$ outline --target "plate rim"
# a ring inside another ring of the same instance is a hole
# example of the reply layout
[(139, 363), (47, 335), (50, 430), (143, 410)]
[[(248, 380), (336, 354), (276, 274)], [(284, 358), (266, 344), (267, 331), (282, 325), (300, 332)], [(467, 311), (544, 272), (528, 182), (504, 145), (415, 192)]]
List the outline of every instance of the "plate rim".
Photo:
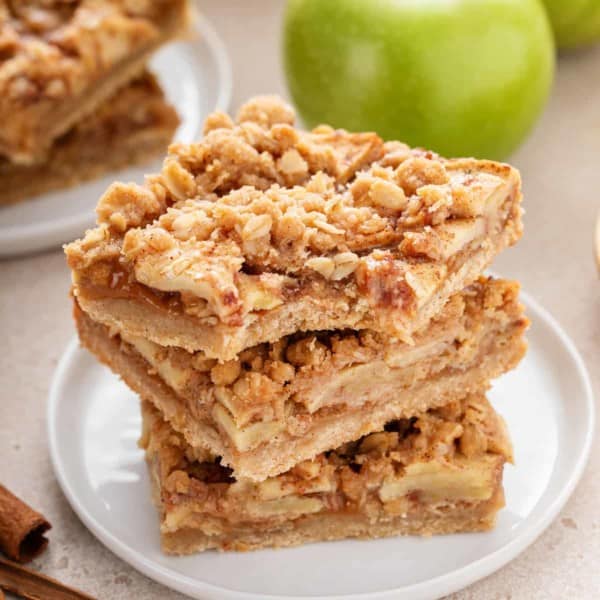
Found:
[(197, 593), (217, 595), (228, 600), (335, 600), (361, 600), (370, 599), (385, 600), (398, 597), (398, 593), (415, 600), (433, 598), (458, 591), (497, 571), (519, 555), (536, 540), (557, 517), (578, 484), (588, 462), (594, 437), (596, 417), (596, 409), (590, 376), (584, 361), (575, 344), (553, 315), (528, 293), (521, 291), (520, 297), (531, 317), (543, 321), (558, 337), (564, 348), (573, 359), (575, 370), (582, 387), (583, 403), (586, 413), (586, 425), (580, 452), (570, 473), (560, 491), (543, 513), (525, 527), (521, 534), (491, 553), (462, 567), (430, 579), (406, 586), (372, 592), (339, 595), (294, 595), (266, 594), (233, 590), (177, 573), (130, 549), (128, 545), (117, 538), (92, 516), (87, 511), (73, 490), (66, 476), (59, 456), (57, 435), (54, 420), (68, 371), (79, 346), (77, 336), (72, 338), (62, 355), (53, 376), (48, 396), (46, 416), (48, 441), (51, 461), (55, 476), (63, 493), (73, 510), (93, 535), (115, 555), (149, 578), (184, 594)]
[[(15, 227), (10, 227), (2, 234), (0, 242), (0, 259), (8, 259), (26, 256), (41, 252), (57, 249), (62, 243), (55, 239), (64, 237), (64, 232), (73, 229), (78, 226), (82, 231), (90, 225), (84, 222), (84, 212), (67, 215), (58, 221), (52, 221), (25, 223)], [(192, 26), (204, 43), (215, 64), (219, 83), (216, 103), (209, 111), (227, 111), (231, 103), (233, 88), (232, 64), (224, 42), (209, 19), (201, 14), (197, 6), (193, 6), (191, 12)], [(41, 236), (52, 239), (41, 243), (37, 240)], [(87, 211), (88, 219), (93, 217), (93, 211)]]

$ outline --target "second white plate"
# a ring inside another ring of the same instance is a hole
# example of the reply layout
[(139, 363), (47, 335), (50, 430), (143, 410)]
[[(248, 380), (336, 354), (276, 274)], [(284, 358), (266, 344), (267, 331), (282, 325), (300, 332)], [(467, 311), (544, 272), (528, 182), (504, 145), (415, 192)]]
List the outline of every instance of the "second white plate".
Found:
[(501, 512), (494, 532), (425, 538), (409, 537), (367, 541), (344, 541), (309, 545), (293, 549), (221, 554), (212, 552), (186, 557), (168, 557), (160, 551), (157, 514), (150, 500), (150, 489), (142, 452), (136, 446), (140, 428), (138, 399), (109, 371), (72, 341), (58, 368), (49, 397), (48, 420), (50, 450), (56, 476), (73, 509), (96, 536), (116, 554), (152, 579), (196, 598), (247, 599), (334, 598), (389, 598), (414, 600), (436, 598), (460, 589), (500, 568), (530, 544), (558, 514), (581, 475), (590, 448), (594, 426), (594, 406), (589, 379), (579, 355), (559, 326), (542, 308), (525, 296), (526, 311), (532, 321), (529, 352), (517, 370), (497, 380), (490, 395), (494, 405), (505, 418), (515, 447), (516, 467), (508, 466), (505, 473), (506, 507)]
[[(230, 102), (232, 82), (230, 63), (222, 42), (210, 23), (203, 16), (195, 15), (195, 32), (190, 39), (169, 44), (157, 52), (151, 61), (150, 68), (158, 77), (167, 97), (180, 116), (181, 124), (174, 139), (183, 142), (191, 142), (199, 138), (203, 121), (212, 110), (227, 110)], [(0, 207), (0, 257), (20, 254), (42, 250), (73, 240), (94, 224), (94, 209), (100, 196), (114, 180), (142, 182), (145, 174), (159, 171), (163, 159), (158, 159), (155, 163), (121, 170), (76, 187), (50, 193), (12, 205)]]

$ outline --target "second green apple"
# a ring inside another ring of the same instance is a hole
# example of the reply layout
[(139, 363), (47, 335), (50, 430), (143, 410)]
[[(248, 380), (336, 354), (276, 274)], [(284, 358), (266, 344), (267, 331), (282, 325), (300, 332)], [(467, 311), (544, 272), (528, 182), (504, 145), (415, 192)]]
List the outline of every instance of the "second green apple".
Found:
[(561, 48), (574, 48), (594, 43), (600, 41), (600, 0), (544, 0), (555, 35), (557, 45)]
[(500, 159), (507, 157), (522, 141), (541, 112), (550, 91), (554, 69), (554, 48), (551, 30), (541, 2), (536, 0), (292, 0), (288, 3), (284, 26), (284, 61), (289, 88), (300, 114), (308, 126), (325, 123), (355, 131), (374, 130), (387, 139), (400, 139), (410, 144), (430, 148), (448, 156), (470, 156)]

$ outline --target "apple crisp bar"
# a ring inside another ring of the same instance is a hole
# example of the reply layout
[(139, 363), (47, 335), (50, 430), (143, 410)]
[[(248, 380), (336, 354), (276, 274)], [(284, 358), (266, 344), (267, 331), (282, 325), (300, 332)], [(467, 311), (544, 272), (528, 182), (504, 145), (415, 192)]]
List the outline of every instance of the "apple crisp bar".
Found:
[(107, 172), (136, 164), (142, 164), (161, 155), (171, 141), (179, 120), (174, 108), (168, 104), (160, 87), (153, 76), (147, 73), (119, 91), (95, 110), (93, 114), (77, 124), (67, 133), (56, 140), (44, 161), (34, 165), (16, 164), (0, 157), (0, 205), (16, 202), (38, 194), (71, 186), (100, 176)]
[(308, 133), (294, 128), (294, 111), (275, 97), (260, 97), (241, 107), (236, 122), (220, 112), (208, 117), (203, 140), (191, 145), (172, 144), (161, 173), (148, 177), (144, 186), (113, 183), (97, 206), (98, 226), (66, 248), (77, 303), (93, 320), (163, 346), (174, 346), (224, 361), (233, 360), (242, 350), (301, 331), (368, 329), (412, 343), (412, 335), (441, 310), (448, 298), (476, 280), (495, 255), (521, 237), (520, 178), (518, 172), (506, 164), (470, 159), (447, 160), (427, 151), (409, 148), (398, 142), (384, 142), (374, 133), (351, 133), (322, 126)]
[(518, 285), (512, 282), (483, 278), (451, 299), (426, 329), (416, 333), (413, 346), (373, 331), (299, 332), (272, 344), (264, 344), (244, 350), (236, 359), (224, 363), (177, 348), (162, 347), (95, 322), (75, 304), (75, 318), (82, 344), (113, 369), (132, 389), (159, 408), (174, 428), (183, 434), (191, 446), (208, 448), (240, 477), (258, 481), (287, 470), (300, 461), (382, 428), (387, 421), (421, 412), (487, 386), (487, 382), (517, 365), (525, 351), (524, 332), (528, 323), (518, 299)]
[(501, 417), (495, 413), (483, 394), (478, 393), (407, 419), (392, 420), (381, 430), (299, 463), (287, 472), (259, 483), (236, 479), (215, 455), (189, 447), (183, 437), (173, 430), (150, 403), (142, 402), (143, 432), (140, 444), (145, 448), (156, 502), (160, 512), (160, 528), (163, 550), (173, 554), (187, 554), (213, 548), (239, 551), (353, 537), (368, 538), (407, 534), (427, 535), (488, 530), (494, 526), (497, 511), (504, 505), (502, 477), (504, 463), (512, 460), (512, 448)]
[(141, 73), (149, 56), (156, 48), (179, 32), (186, 24), (187, 0), (28, 0), (16, 1), (0, 0), (0, 150), (0, 154), (15, 163), (30, 163), (42, 161), (55, 139), (65, 133), (128, 82)]

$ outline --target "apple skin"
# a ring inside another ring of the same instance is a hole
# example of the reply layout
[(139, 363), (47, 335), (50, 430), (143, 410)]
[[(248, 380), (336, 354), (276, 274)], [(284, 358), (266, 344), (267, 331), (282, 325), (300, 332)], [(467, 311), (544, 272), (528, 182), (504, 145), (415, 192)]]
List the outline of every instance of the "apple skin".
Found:
[(284, 18), (283, 59), (289, 89), (301, 117), (309, 128), (324, 123), (354, 131), (375, 131), (386, 139), (399, 139), (411, 145), (426, 147), (447, 156), (469, 156), (498, 159), (505, 158), (521, 143), (545, 105), (552, 83), (555, 65), (555, 50), (552, 33), (544, 8), (538, 0), (289, 0)]
[(556, 42), (559, 48), (574, 48), (587, 45), (600, 40), (600, 0), (544, 0), (555, 36)]

